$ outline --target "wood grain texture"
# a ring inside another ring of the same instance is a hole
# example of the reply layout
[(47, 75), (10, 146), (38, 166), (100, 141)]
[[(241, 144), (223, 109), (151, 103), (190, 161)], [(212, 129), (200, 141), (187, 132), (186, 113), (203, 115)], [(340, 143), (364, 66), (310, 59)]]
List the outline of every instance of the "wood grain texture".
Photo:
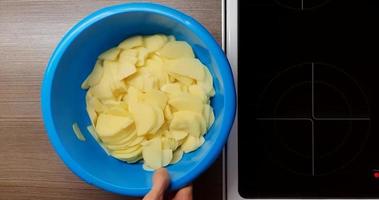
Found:
[[(29, 199), (63, 199), (67, 200), (96, 199), (132, 199), (126, 197), (115, 195), (96, 188), (85, 183), (69, 171), (58, 157), (52, 148), (45, 133), (40, 111), (40, 87), (46, 64), (53, 50), (65, 32), (82, 18), (92, 12), (107, 5), (119, 4), (126, 1), (104, 0), (53, 0), (49, 1), (35, 0), (0, 0), (0, 200), (10, 199), (14, 200)], [(183, 11), (197, 19), (208, 28), (219, 42), (221, 38), (221, 0), (163, 0), (158, 2), (168, 5)], [(194, 183), (195, 187), (194, 191), (195, 199), (221, 199), (222, 178), (221, 158)]]

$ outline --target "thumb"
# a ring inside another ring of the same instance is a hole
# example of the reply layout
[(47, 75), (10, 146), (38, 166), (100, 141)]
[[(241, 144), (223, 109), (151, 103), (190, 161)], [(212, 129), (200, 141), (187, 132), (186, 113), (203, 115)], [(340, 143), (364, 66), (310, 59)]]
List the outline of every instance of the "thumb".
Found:
[(162, 200), (164, 196), (166, 190), (170, 183), (170, 178), (168, 173), (166, 169), (165, 168), (161, 168), (157, 170), (156, 170), (153, 177), (153, 184), (152, 188), (148, 194), (142, 199), (144, 200)]

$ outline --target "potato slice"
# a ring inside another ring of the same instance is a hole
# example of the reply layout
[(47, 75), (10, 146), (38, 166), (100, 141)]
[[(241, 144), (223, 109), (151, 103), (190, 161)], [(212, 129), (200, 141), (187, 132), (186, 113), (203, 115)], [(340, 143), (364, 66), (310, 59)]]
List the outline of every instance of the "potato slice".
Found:
[(138, 145), (144, 141), (145, 141), (145, 138), (143, 137), (136, 137), (133, 141), (127, 144), (128, 147), (132, 147), (136, 145)]
[(73, 123), (72, 126), (73, 131), (78, 139), (81, 141), (85, 141), (86, 140), (81, 131), (77, 123)]
[(170, 106), (171, 105), (166, 105), (164, 109), (164, 116), (166, 120), (171, 120), (173, 116), (172, 113)]
[(170, 137), (174, 138), (177, 141), (181, 141), (185, 139), (188, 135), (188, 132), (184, 131), (171, 130), (170, 132), (169, 130), (170, 136)]
[(138, 57), (137, 57), (138, 59), (136, 65), (138, 67), (140, 67), (144, 65), (145, 63), (145, 61), (149, 54), (149, 50), (147, 48), (143, 47), (139, 47), (135, 49), (138, 51)]
[(204, 105), (201, 99), (196, 96), (184, 93), (181, 93), (183, 94), (173, 96), (168, 102), (168, 104), (177, 110), (183, 110), (192, 111), (196, 112), (201, 113), (203, 109), (203, 105)]
[(103, 68), (100, 61), (97, 61), (91, 73), (90, 74), (82, 84), (81, 87), (83, 89), (88, 89), (88, 88), (93, 86), (99, 83), (103, 75)]
[(141, 100), (145, 103), (149, 104), (149, 105), (158, 107), (163, 110), (166, 106), (167, 104), (168, 98), (165, 93), (158, 90), (149, 90), (151, 91), (147, 91), (145, 94), (141, 95)]
[(163, 124), (164, 122), (164, 115), (162, 109), (160, 109), (160, 108), (156, 106), (152, 106), (153, 109), (155, 114), (156, 120), (154, 125), (149, 132), (150, 133), (154, 134), (155, 133), (156, 133)]
[(143, 146), (140, 145), (128, 146), (125, 144), (122, 144), (118, 145), (104, 145), (113, 152), (121, 154), (127, 154), (137, 150)]
[(170, 164), (171, 161), (173, 157), (173, 151), (170, 149), (163, 149), (162, 152), (162, 166), (168, 166), (166, 165)]
[(94, 128), (92, 127), (94, 126), (87, 126), (87, 129), (88, 131), (96, 141), (99, 145), (109, 157), (110, 154), (109, 151), (101, 141), (98, 136)]
[(129, 110), (132, 110), (131, 105), (133, 105), (140, 101), (140, 97), (142, 96), (142, 92), (140, 90), (133, 86), (130, 86), (128, 89), (128, 94), (126, 98), (126, 102), (127, 100)]
[(96, 112), (103, 112), (107, 110), (107, 107), (102, 104), (99, 100), (99, 99), (95, 97), (91, 97), (89, 101), (87, 101), (88, 105), (86, 106), (89, 106), (95, 109)]
[(200, 127), (200, 131), (201, 135), (204, 135), (206, 133), (207, 129), (207, 124), (205, 119), (202, 114), (198, 114), (194, 116), (196, 117), (194, 118), (197, 118), (197, 120), (199, 123)]
[(170, 164), (175, 164), (181, 160), (183, 155), (183, 150), (180, 148), (178, 148), (175, 152), (174, 150), (173, 157), (171, 160)]
[(210, 125), (209, 126), (210, 121), (211, 109), (212, 109), (210, 105), (206, 104), (204, 104), (204, 108), (202, 114), (205, 120), (207, 127), (207, 129)]
[(130, 117), (124, 116), (119, 116), (107, 114), (100, 114), (98, 117), (97, 121), (96, 130), (100, 137), (111, 137), (115, 135), (121, 131), (121, 130), (126, 128), (131, 125), (133, 121)]
[(95, 110), (92, 106), (87, 106), (86, 109), (90, 119), (92, 125), (95, 126), (96, 124), (97, 118), (97, 114)]
[(173, 73), (174, 73), (187, 77), (198, 80), (203, 80), (205, 75), (204, 69), (205, 67), (198, 59), (190, 58), (177, 58), (179, 59), (171, 60), (167, 60), (166, 63), (165, 68), (168, 72)]
[(198, 81), (198, 85), (203, 88), (206, 94), (210, 97), (214, 96), (215, 92), (214, 93), (213, 83), (213, 79), (211, 74), (207, 68), (205, 67), (203, 68), (204, 72), (204, 79)]
[(161, 136), (162, 145), (162, 149), (170, 149), (174, 151), (175, 150), (178, 148), (179, 144), (176, 139), (168, 137), (165, 137)]
[(189, 94), (199, 97), (202, 101), (203, 103), (207, 103), (208, 99), (208, 98), (207, 94), (202, 87), (196, 84), (194, 85), (190, 85), (188, 88), (188, 90)]
[(94, 96), (101, 99), (106, 99), (113, 98), (113, 94), (111, 88), (111, 81), (109, 75), (105, 75), (105, 73), (100, 82), (100, 83), (90, 88), (90, 89)]
[(182, 84), (186, 85), (188, 86), (193, 84), (194, 82), (194, 80), (188, 77), (184, 76), (174, 73), (170, 73), (169, 75), (173, 77), (175, 79)]
[(130, 163), (135, 163), (142, 159), (142, 154), (139, 154), (137, 157), (128, 159), (122, 159), (123, 161), (127, 161), (125, 162), (132, 164)]
[(159, 89), (162, 91), (169, 94), (174, 94), (182, 92), (181, 89), (181, 85), (177, 83), (169, 83), (164, 85)]
[(160, 138), (153, 138), (149, 143), (144, 146), (143, 147), (142, 153), (145, 164), (153, 169), (157, 169), (161, 167), (162, 165), (162, 147)]
[(120, 53), (119, 58), (119, 63), (128, 63), (132, 65), (134, 65), (137, 63), (138, 59), (137, 56), (138, 58), (138, 51), (134, 49), (128, 49), (124, 50)]
[(197, 137), (191, 136), (193, 135), (188, 135), (187, 137), (181, 146), (181, 149), (186, 153), (192, 152), (193, 151), (197, 149), (200, 143), (200, 139)]
[(215, 121), (215, 117), (214, 114), (213, 109), (211, 109), (210, 118), (209, 119), (208, 128), (210, 128), (214, 122)]
[(185, 131), (189, 133), (191, 135), (198, 138), (203, 131), (203, 128), (201, 124), (202, 122), (199, 121), (201, 116), (200, 114), (190, 111), (178, 111), (173, 114), (173, 118), (171, 122), (169, 127), (170, 131), (176, 130), (179, 131)]
[(134, 160), (139, 157), (140, 157), (141, 154), (143, 149), (144, 148), (140, 147), (138, 149), (129, 153), (121, 153), (117, 151), (112, 152), (112, 154), (111, 155), (116, 158), (127, 161), (128, 160)]
[(94, 128), (92, 127), (94, 126), (87, 126), (87, 129), (88, 131), (93, 137), (99, 145), (109, 157), (110, 153), (109, 151), (101, 141), (98, 137), (96, 132)]
[(118, 67), (118, 73), (117, 80), (122, 80), (130, 76), (136, 72), (136, 69), (134, 64), (126, 62), (122, 62), (124, 63), (119, 63), (117, 67)]
[(194, 54), (191, 47), (188, 43), (181, 41), (171, 41), (164, 45), (163, 48), (158, 51), (160, 55), (166, 58), (171, 59), (184, 58), (182, 57), (190, 58), (194, 58)]
[(156, 170), (152, 168), (147, 165), (146, 164), (145, 162), (143, 165), (142, 165), (144, 170), (147, 171), (153, 171)]
[(143, 46), (143, 37), (141, 36), (132, 36), (120, 43), (118, 47), (123, 49), (125, 50)]
[(168, 39), (167, 38), (165, 35), (156, 34), (156, 35), (147, 36), (144, 38), (144, 42), (145, 46), (148, 50), (150, 52), (154, 52), (158, 50), (163, 47), (166, 43)]
[(176, 40), (175, 36), (171, 35), (169, 36), (168, 37), (168, 42), (175, 41), (176, 41)]
[(98, 136), (93, 126), (89, 125), (91, 126), (87, 126), (87, 129), (88, 131), (97, 142), (99, 142), (100, 141)]
[(151, 105), (140, 103), (132, 103), (131, 101), (129, 108), (135, 122), (137, 131), (137, 135), (141, 136), (146, 134), (147, 132), (151, 130), (156, 123), (157, 118), (156, 113), (152, 107)]
[(117, 116), (130, 117), (130, 113), (126, 110), (120, 106), (116, 106), (118, 105), (114, 106), (111, 106), (108, 110), (104, 111), (104, 114), (114, 115)]
[(126, 145), (132, 141), (137, 137), (137, 134), (135, 129), (134, 125), (131, 125), (131, 126), (124, 130), (120, 131), (120, 133), (115, 136), (117, 137), (105, 138), (107, 137), (101, 138), (103, 142), (107, 145)]
[(101, 54), (98, 58), (102, 60), (108, 60), (112, 61), (116, 60), (120, 52), (120, 49), (116, 47), (114, 48), (112, 48), (108, 50)]

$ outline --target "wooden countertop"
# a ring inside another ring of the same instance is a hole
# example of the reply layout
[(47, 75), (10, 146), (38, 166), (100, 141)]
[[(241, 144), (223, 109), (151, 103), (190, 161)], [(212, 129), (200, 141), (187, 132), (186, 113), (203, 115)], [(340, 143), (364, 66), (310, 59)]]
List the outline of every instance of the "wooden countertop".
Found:
[[(67, 200), (110, 199), (129, 199), (129, 198), (112, 194), (101, 190), (87, 184), (74, 175), (62, 162), (52, 148), (45, 133), (41, 117), (40, 104), (40, 87), (46, 64), (53, 50), (65, 32), (82, 18), (92, 12), (105, 6), (125, 2), (113, 0), (16, 0), (0, 0), (0, 200), (7, 199), (17, 200), (22, 199), (63, 199)], [(221, 41), (221, 0), (160, 0), (159, 2), (181, 10), (197, 19), (206, 26), (219, 42)], [(221, 158), (194, 183), (194, 191), (195, 199), (222, 199), (222, 173)]]

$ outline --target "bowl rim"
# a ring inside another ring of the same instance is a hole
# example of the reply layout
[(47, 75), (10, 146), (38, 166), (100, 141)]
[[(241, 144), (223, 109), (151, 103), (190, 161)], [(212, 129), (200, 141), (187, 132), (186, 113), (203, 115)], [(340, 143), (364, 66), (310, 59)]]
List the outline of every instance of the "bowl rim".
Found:
[(213, 150), (208, 152), (207, 158), (208, 162), (199, 162), (196, 166), (191, 169), (187, 175), (175, 181), (171, 182), (170, 189), (175, 190), (179, 189), (189, 184), (209, 167), (217, 158), (226, 142), (235, 117), (236, 107), (236, 94), (233, 76), (228, 60), (220, 47), (210, 33), (201, 24), (191, 17), (179, 11), (169, 7), (154, 3), (124, 3), (103, 8), (92, 13), (81, 20), (66, 33), (58, 44), (51, 56), (46, 68), (41, 89), (41, 105), (43, 120), (48, 137), (53, 147), (58, 155), (72, 172), (88, 183), (108, 191), (119, 194), (138, 197), (146, 194), (150, 189), (150, 187), (132, 188), (121, 187), (101, 179), (88, 172), (83, 168), (70, 156), (61, 142), (57, 134), (52, 114), (51, 101), (51, 95), (52, 85), (57, 67), (63, 54), (73, 41), (81, 32), (95, 23), (109, 16), (122, 13), (133, 12), (150, 12), (168, 17), (186, 26), (198, 36), (209, 48), (214, 56), (223, 78), (224, 86), (224, 113), (223, 122), (221, 125), (221, 133), (218, 140), (212, 147)]

